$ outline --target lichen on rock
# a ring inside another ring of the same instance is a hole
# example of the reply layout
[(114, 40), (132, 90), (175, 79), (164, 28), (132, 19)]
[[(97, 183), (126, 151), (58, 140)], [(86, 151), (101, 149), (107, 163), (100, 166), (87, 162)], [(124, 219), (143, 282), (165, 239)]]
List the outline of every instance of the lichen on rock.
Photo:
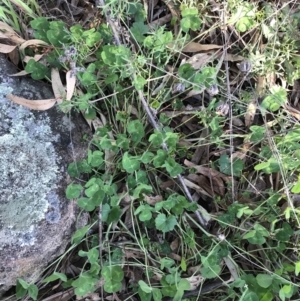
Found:
[[(59, 158), (56, 153), (53, 144), (57, 139), (57, 135), (52, 134), (48, 118), (39, 119), (28, 109), (10, 102), (2, 93), (7, 93), (8, 88), (4, 85), (0, 83), (0, 122), (1, 126), (0, 135), (0, 152), (1, 156), (0, 173), (0, 204), (1, 208), (0, 213), (0, 228), (6, 227), (10, 228), (13, 234), (22, 232), (27, 233), (31, 225), (36, 223), (45, 218), (45, 214), (49, 207), (48, 194), (56, 188), (61, 176), (59, 170)], [(60, 215), (56, 213), (56, 218)], [(50, 220), (54, 222), (54, 217)]]
[(50, 86), (45, 83), (35, 81), (27, 77), (9, 77), (8, 74), (17, 74), (17, 70), (0, 52), (0, 300), (7, 290), (16, 284), (17, 279), (21, 278), (28, 282), (35, 282), (48, 264), (64, 253), (73, 233), (88, 222), (88, 215), (84, 213), (78, 217), (79, 209), (75, 201), (66, 199), (65, 190), (71, 180), (67, 172), (67, 168), (70, 163), (85, 158), (88, 145), (88, 141), (83, 141), (82, 136), (89, 135), (89, 129), (80, 115), (73, 111), (67, 116), (54, 107), (46, 111), (32, 111), (14, 103), (6, 98), (6, 94), (12, 94), (29, 99), (46, 99), (54, 97)]

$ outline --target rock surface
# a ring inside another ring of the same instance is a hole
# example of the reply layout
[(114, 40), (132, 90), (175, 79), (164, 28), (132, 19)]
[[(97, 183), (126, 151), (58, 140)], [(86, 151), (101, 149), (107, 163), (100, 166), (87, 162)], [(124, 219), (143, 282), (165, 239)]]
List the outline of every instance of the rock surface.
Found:
[[(15, 104), (6, 98), (6, 95), (11, 93), (29, 99), (41, 99), (54, 98), (48, 85), (27, 78), (9, 77), (9, 75), (18, 72), (0, 53), (0, 295), (16, 283), (17, 278), (22, 278), (28, 282), (35, 281), (48, 263), (64, 252), (65, 248), (78, 225), (77, 217), (78, 209), (74, 202), (65, 199), (65, 188), (71, 181), (67, 173), (67, 167), (69, 163), (85, 157), (88, 144), (83, 142), (82, 136), (90, 131), (80, 116), (67, 116), (60, 112), (55, 107), (45, 112), (36, 112)], [(80, 226), (86, 224), (86, 216), (82, 215)]]

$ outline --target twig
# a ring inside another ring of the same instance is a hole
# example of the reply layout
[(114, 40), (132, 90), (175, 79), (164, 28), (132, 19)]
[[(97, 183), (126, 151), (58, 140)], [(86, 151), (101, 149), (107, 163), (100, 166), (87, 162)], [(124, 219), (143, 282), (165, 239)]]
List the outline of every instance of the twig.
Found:
[[(161, 130), (156, 120), (156, 116), (154, 115), (147, 102), (142, 92), (139, 89), (138, 94), (139, 98), (145, 111), (148, 116), (150, 123), (154, 129), (160, 132), (161, 132)], [(97, 0), (96, 2), (97, 6), (98, 6), (102, 7), (108, 23), (112, 29), (116, 44), (120, 47), (122, 45), (120, 41), (119, 35), (117, 30), (116, 30), (114, 22), (112, 21), (110, 17), (110, 13), (109, 9), (105, 6), (104, 0)], [(182, 175), (178, 173), (177, 177), (182, 188), (187, 198), (190, 202), (194, 202), (190, 192), (185, 183)], [(199, 222), (201, 226), (205, 227), (208, 225), (207, 224), (201, 213), (198, 211), (196, 211), (196, 215)], [(167, 152), (168, 152), (168, 148), (166, 144), (164, 143), (160, 146)], [(132, 76), (133, 80), (135, 80), (136, 75), (133, 69)], [(132, 69), (130, 65), (129, 67)]]

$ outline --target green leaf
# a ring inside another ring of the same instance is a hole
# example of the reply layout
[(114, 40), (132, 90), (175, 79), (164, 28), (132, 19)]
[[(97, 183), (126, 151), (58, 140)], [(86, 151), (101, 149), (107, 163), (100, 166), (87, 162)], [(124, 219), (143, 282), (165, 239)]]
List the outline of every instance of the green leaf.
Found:
[(150, 163), (153, 158), (154, 158), (154, 154), (151, 152), (147, 151), (143, 153), (141, 158), (140, 159), (142, 163), (146, 164)]
[(153, 288), (152, 293), (154, 301), (161, 301), (162, 299), (162, 295), (161, 290), (157, 288)]
[(272, 292), (268, 291), (260, 295), (260, 300), (258, 301), (272, 301), (274, 300), (274, 296)]
[(257, 294), (256, 293), (249, 290), (248, 290), (239, 301), (259, 301), (259, 298)]
[(132, 156), (127, 152), (125, 152), (122, 159), (122, 165), (124, 169), (125, 169), (127, 173), (131, 173), (139, 169), (140, 167), (140, 163), (137, 157)]
[(200, 268), (201, 275), (205, 278), (210, 279), (216, 278), (220, 273), (221, 272), (221, 268), (220, 265), (212, 265), (210, 266), (205, 266)]
[(295, 263), (295, 275), (298, 276), (300, 271), (300, 261), (299, 261)]
[(101, 38), (101, 34), (99, 32), (95, 32), (95, 28), (90, 28), (92, 29), (86, 30), (84, 33), (83, 31), (82, 38), (86, 39), (85, 40), (85, 42), (87, 46), (92, 47), (97, 43), (100, 42)]
[(167, 132), (166, 135), (165, 139), (164, 137), (164, 142), (166, 143), (170, 150), (175, 150), (179, 139), (179, 135), (175, 133), (169, 132)]
[[(129, 148), (129, 144), (130, 142), (126, 135), (122, 134), (117, 134), (116, 137), (117, 135), (116, 145), (120, 148), (124, 150), (128, 150)], [(144, 163), (143, 160), (142, 162)]]
[(100, 188), (98, 184), (96, 183), (94, 183), (94, 184), (89, 187), (90, 188), (85, 189), (85, 194), (86, 196), (91, 198), (96, 193), (98, 192)]
[(42, 40), (48, 43), (50, 43), (49, 39), (47, 37), (47, 32), (49, 28), (50, 24), (46, 17), (39, 17), (31, 21), (30, 22), (31, 27), (34, 29), (34, 38)]
[(240, 32), (244, 32), (252, 28), (256, 23), (254, 19), (252, 18), (247, 17), (243, 17), (239, 19), (236, 24), (236, 29)]
[(143, 124), (138, 120), (133, 120), (135, 121), (130, 121), (127, 127), (127, 132), (131, 135), (131, 139), (132, 141), (137, 143), (140, 142), (145, 135), (144, 128)]
[(157, 230), (164, 232), (168, 232), (173, 230), (177, 224), (177, 219), (173, 216), (172, 215), (167, 217), (166, 216), (165, 214), (158, 214), (155, 220), (155, 223)]
[(103, 162), (104, 161), (103, 158), (104, 153), (100, 151), (95, 151), (93, 152), (89, 150), (88, 155), (88, 163), (93, 167), (99, 167)]
[(177, 289), (177, 290), (174, 297), (173, 296), (173, 301), (181, 301), (184, 294), (184, 291), (183, 290)]
[(300, 180), (298, 180), (296, 184), (295, 184), (291, 190), (292, 193), (296, 193), (296, 194), (300, 193)]
[(28, 293), (30, 297), (34, 300), (37, 300), (38, 292), (38, 288), (35, 284), (31, 284), (28, 288)]
[(69, 177), (78, 177), (80, 176), (80, 172), (79, 170), (76, 162), (71, 162), (68, 167), (68, 171), (67, 169), (69, 175), (71, 176)]
[(232, 169), (231, 171), (231, 162), (228, 155), (224, 154), (220, 156), (219, 162), (219, 166), (220, 172), (225, 173), (223, 174), (231, 175), (232, 170), (233, 172), (233, 176), (241, 176), (242, 171), (244, 167), (244, 164), (242, 160), (240, 159), (234, 159)]
[(163, 150), (159, 149), (157, 152), (156, 156), (153, 159), (153, 164), (155, 168), (159, 168), (162, 167), (162, 166), (166, 160), (168, 156), (166, 152)]
[(267, 274), (258, 274), (256, 277), (256, 278), (258, 285), (264, 288), (268, 288), (272, 284), (273, 278), (271, 275)]
[(173, 158), (169, 157), (165, 160), (165, 163), (161, 166), (164, 167), (165, 167), (167, 171), (170, 175), (171, 177), (175, 177), (183, 171), (183, 169), (180, 164), (176, 163), (176, 162)]
[[(90, 107), (88, 107), (84, 112), (84, 116), (86, 119), (93, 120), (96, 116), (96, 110), (94, 108)], [(89, 79), (90, 80), (88, 80), (90, 84), (93, 81)], [(86, 73), (84, 74), (88, 74), (90, 73)]]
[(140, 76), (136, 76), (133, 81), (133, 83), (135, 87), (136, 90), (142, 90), (147, 83), (146, 79), (144, 77)]
[(202, 23), (199, 17), (197, 16), (190, 16), (181, 19), (180, 24), (182, 30), (187, 33), (190, 29), (194, 31), (195, 31), (199, 30)]
[(88, 259), (91, 264), (94, 264), (98, 262), (99, 257), (99, 253), (98, 249), (94, 248), (90, 250), (89, 250), (87, 254)]
[(134, 215), (138, 215), (139, 213), (139, 218), (142, 222), (150, 220), (152, 217), (152, 213), (153, 209), (150, 205), (146, 204), (147, 205), (141, 205), (135, 210)]
[(109, 224), (113, 223), (118, 221), (121, 216), (122, 212), (122, 211), (119, 206), (115, 206), (113, 207), (112, 207), (108, 215), (106, 222)]
[(266, 237), (269, 237), (270, 235), (266, 228), (260, 224), (259, 223), (255, 223), (254, 228), (256, 230), (261, 234)]
[(73, 235), (71, 240), (72, 244), (78, 244), (86, 234), (89, 230), (89, 225), (83, 227), (82, 228), (77, 230)]
[(76, 288), (75, 291), (76, 296), (83, 296), (90, 292), (93, 292), (95, 288), (95, 283), (100, 279), (95, 278), (92, 276), (87, 272), (86, 272), (82, 274), (77, 278), (77, 279), (72, 282), (72, 286)]
[(131, 54), (130, 49), (124, 46), (105, 45), (104, 47), (103, 45), (103, 50), (101, 53), (101, 58), (103, 59), (104, 63), (110, 66), (118, 66), (122, 68), (130, 61), (130, 58)]
[(224, 154), (220, 156), (219, 163), (219, 168), (220, 172), (225, 173), (223, 174), (231, 175), (231, 164), (229, 158), (229, 156), (225, 154)]
[(263, 162), (259, 164), (258, 164), (253, 168), (256, 170), (261, 170), (268, 174), (269, 174), (280, 171), (280, 166), (278, 160), (274, 159), (276, 158), (271, 157), (267, 162)]
[(138, 287), (138, 294), (140, 298), (138, 299), (140, 300), (147, 301), (151, 301), (152, 297), (152, 294), (151, 293), (147, 293), (142, 290), (141, 287)]
[(145, 36), (144, 36), (149, 30), (148, 26), (145, 25), (144, 22), (135, 22), (132, 24), (132, 28), (131, 26), (130, 31), (136, 41), (140, 43), (143, 43)]
[(285, 285), (280, 289), (279, 294), (280, 299), (283, 301), (286, 299), (284, 298), (290, 298), (294, 294), (294, 290), (291, 284), (287, 285)]
[(100, 143), (100, 147), (104, 150), (108, 150), (112, 149), (112, 142), (110, 138), (107, 137), (109, 136), (105, 136), (101, 139)]
[(162, 133), (158, 132), (159, 131), (154, 131), (154, 133), (150, 135), (149, 140), (150, 143), (154, 146), (159, 147), (161, 146), (163, 142), (163, 138)]
[(66, 195), (67, 199), (72, 199), (77, 198), (79, 197), (81, 192), (83, 188), (81, 185), (72, 183), (68, 185), (66, 191)]
[(66, 282), (67, 280), (67, 278), (65, 274), (57, 272), (53, 272), (53, 274), (47, 277), (42, 281), (43, 283), (50, 282), (60, 279), (61, 281)]
[(281, 229), (277, 229), (275, 232), (275, 236), (278, 241), (289, 241), (291, 236), (294, 234), (293, 230), (290, 225), (286, 222), (283, 222), (282, 227)]
[(262, 126), (258, 126), (254, 125), (250, 127), (251, 132), (252, 132), (250, 137), (250, 141), (253, 142), (257, 142), (263, 139), (266, 132), (266, 128)]
[(16, 295), (17, 299), (23, 298), (26, 294), (27, 292), (27, 288), (29, 287), (29, 283), (28, 285), (25, 285), (26, 287), (25, 289), (24, 284), (23, 281), (27, 284), (24, 280), (20, 279), (17, 280), (16, 291)]
[(186, 8), (180, 13), (182, 14), (182, 18), (180, 23), (181, 27), (181, 28), (184, 32), (188, 32), (190, 28), (191, 29), (195, 31), (199, 29), (202, 23), (199, 17), (198, 9), (196, 8)]
[(256, 244), (261, 245), (265, 243), (266, 241), (262, 234), (258, 231), (254, 230), (252, 230), (248, 232), (248, 233), (243, 236), (243, 239), (247, 239), (251, 244)]
[(262, 102), (261, 104), (262, 114), (264, 115), (266, 112), (267, 111), (273, 112), (278, 110), (281, 106), (287, 102), (287, 93), (285, 89), (280, 86), (278, 86), (274, 85), (270, 90), (271, 94), (266, 97), (265, 98)]
[(91, 198), (87, 198), (83, 197), (81, 199), (80, 197), (77, 201), (78, 206), (83, 209), (90, 212), (91, 210), (92, 212), (95, 208), (95, 205), (93, 203), (90, 199)]
[(124, 273), (121, 267), (117, 266), (106, 266), (104, 267), (103, 268), (101, 274), (105, 280), (104, 289), (107, 293), (111, 293), (116, 292), (120, 290), (122, 286), (122, 281), (124, 277)]
[(70, 35), (68, 32), (64, 22), (60, 21), (51, 21), (50, 24), (49, 29), (47, 32), (47, 37), (51, 44), (52, 44), (55, 46), (61, 47), (65, 44), (69, 43), (70, 39)]
[(23, 280), (24, 279), (18, 278), (18, 282), (23, 288), (27, 290), (29, 288), (30, 284)]
[(46, 66), (39, 62), (37, 62), (33, 59), (30, 59), (27, 64), (25, 68), (25, 71), (31, 74), (31, 77), (36, 80), (38, 80), (43, 79), (50, 74), (49, 70)]
[(178, 289), (181, 290), (190, 290), (191, 288), (190, 282), (186, 279), (180, 279), (179, 283), (177, 285)]
[(79, 24), (73, 25), (70, 29), (71, 34), (72, 32), (71, 39), (75, 42), (81, 38), (83, 33), (83, 30), (81, 25)]
[(107, 221), (110, 210), (110, 205), (108, 204), (103, 204), (102, 207), (102, 219), (105, 223)]
[(146, 284), (143, 280), (139, 280), (138, 283), (141, 289), (146, 293), (151, 293), (152, 291), (152, 287), (148, 286), (148, 284)]
[(140, 197), (142, 193), (148, 194), (152, 192), (153, 190), (152, 186), (144, 184), (139, 184), (135, 189), (133, 193), (133, 197), (135, 198), (139, 198)]

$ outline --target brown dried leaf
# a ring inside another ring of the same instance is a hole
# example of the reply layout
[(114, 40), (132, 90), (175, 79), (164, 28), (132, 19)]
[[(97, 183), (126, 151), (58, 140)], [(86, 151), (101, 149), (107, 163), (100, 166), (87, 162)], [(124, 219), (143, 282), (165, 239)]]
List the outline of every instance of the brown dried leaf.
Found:
[(193, 163), (185, 159), (184, 161), (184, 165), (188, 167), (192, 167), (196, 169), (198, 173), (200, 173), (208, 177), (217, 177), (221, 178), (226, 181), (230, 180), (232, 178), (228, 176), (227, 176), (222, 173), (211, 168), (202, 166), (196, 165)]
[(69, 70), (66, 75), (67, 89), (66, 101), (70, 101), (74, 93), (76, 82), (76, 78), (75, 74), (73, 74), (72, 70)]
[(194, 42), (190, 42), (184, 46), (182, 50), (182, 52), (194, 52), (205, 51), (217, 49), (223, 48), (223, 46), (211, 44), (201, 44)]
[(180, 255), (174, 253), (170, 253), (168, 256), (173, 259), (179, 262), (183, 259), (182, 258)]
[(189, 174), (186, 178), (190, 180), (194, 183), (198, 184), (200, 186), (201, 184), (201, 188), (205, 190), (211, 198), (212, 196), (213, 198), (213, 191), (211, 189), (210, 183), (209, 183), (207, 178), (202, 175), (193, 174)]
[(8, 39), (9, 40), (13, 42), (18, 45), (24, 42), (25, 40), (18, 35), (10, 26), (5, 23), (0, 21), (0, 38)]
[(250, 127), (252, 124), (254, 120), (257, 108), (257, 105), (255, 100), (254, 100), (248, 103), (247, 110), (245, 114), (245, 123), (246, 127)]
[(211, 61), (212, 57), (212, 56), (205, 53), (199, 53), (192, 56), (192, 57), (188, 59), (185, 63), (189, 63), (195, 70), (198, 70), (204, 66)]
[(60, 104), (65, 96), (66, 96), (66, 92), (61, 80), (60, 75), (58, 69), (54, 68), (52, 68), (51, 71), (51, 75), (52, 89), (56, 98), (58, 103)]
[(190, 285), (190, 289), (188, 290), (193, 290), (197, 289), (200, 284), (201, 283), (205, 280), (204, 279), (201, 275), (195, 275), (188, 278), (184, 278), (189, 281)]
[(18, 65), (20, 58), (18, 49), (16, 49), (14, 50), (8, 54), (9, 58), (14, 65)]
[(15, 74), (10, 75), (8, 75), (13, 77), (14, 76), (24, 76), (30, 74), (24, 70), (22, 71), (21, 71)]
[(0, 22), (0, 31), (15, 33), (14, 29), (7, 24), (1, 21)]
[(155, 205), (158, 202), (162, 201), (163, 199), (161, 195), (153, 196), (148, 196), (145, 194), (143, 194), (144, 199), (147, 203), (151, 205)]
[(222, 178), (217, 177), (213, 177), (212, 180), (213, 183), (212, 184), (213, 188), (215, 193), (221, 196), (224, 196), (225, 194), (225, 187), (224, 182), (220, 179)]
[(197, 185), (189, 180), (188, 179), (184, 179), (184, 184), (185, 182), (186, 186), (197, 191), (198, 191), (203, 194), (209, 197), (210, 197), (212, 196), (203, 189), (203, 188), (198, 185)]
[(54, 106), (56, 102), (56, 99), (35, 100), (31, 100), (17, 96), (10, 94), (6, 96), (8, 97), (7, 98), (14, 102), (30, 109), (43, 111), (46, 110), (47, 110)]
[(178, 249), (180, 241), (180, 239), (178, 236), (176, 239), (171, 242), (170, 247), (172, 251), (176, 251)]
[(21, 50), (19, 51), (24, 51), (26, 47), (31, 46), (50, 46), (49, 44), (41, 40), (37, 39), (34, 39), (26, 41), (25, 42), (21, 44), (19, 49)]
[(0, 53), (9, 53), (13, 51), (17, 46), (8, 45), (0, 43)]
[(123, 248), (122, 250), (126, 258), (145, 258), (145, 254), (143, 252), (137, 251), (132, 251), (128, 249), (128, 250)]
[(224, 57), (224, 60), (227, 61), (235, 62), (239, 61), (243, 61), (246, 59), (243, 56), (230, 54), (231, 53), (227, 53)]

